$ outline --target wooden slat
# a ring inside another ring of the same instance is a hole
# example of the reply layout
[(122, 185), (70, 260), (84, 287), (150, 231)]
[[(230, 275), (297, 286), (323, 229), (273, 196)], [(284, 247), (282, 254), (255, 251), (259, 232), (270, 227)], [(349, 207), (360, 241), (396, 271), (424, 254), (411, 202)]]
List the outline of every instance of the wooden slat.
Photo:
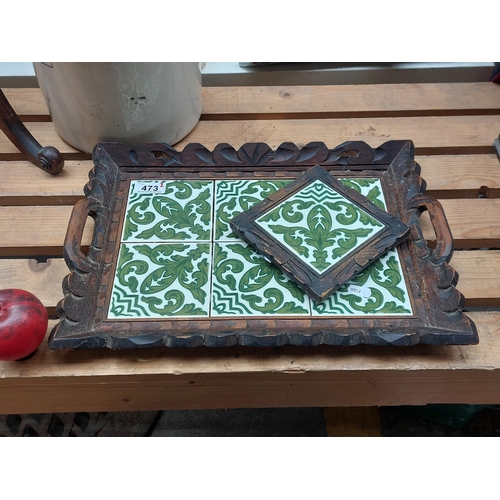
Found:
[(500, 198), (500, 163), (496, 155), (439, 155), (437, 156), (417, 156), (416, 160), (420, 165), (422, 170), (421, 175), (427, 183), (427, 194), (439, 198), (462, 198), (483, 196)]
[(0, 162), (0, 178), (2, 182), (0, 189), (0, 205), (73, 205), (84, 196), (83, 189), (88, 180), (88, 173), (94, 164), (91, 160), (74, 161), (65, 161), (64, 169), (58, 175), (50, 175), (27, 161), (18, 161)]
[(38, 88), (3, 88), (2, 90), (4, 93), (10, 104), (21, 119), (50, 120), (50, 118), (47, 106), (43, 98), (41, 90)]
[[(61, 285), (64, 277), (70, 272), (63, 259), (54, 258), (40, 263), (34, 259), (0, 259), (0, 289), (9, 288), (21, 288), (29, 291), (37, 296), (47, 308), (51, 315), (55, 314), (55, 307), (58, 301), (63, 298)], [(459, 274), (458, 290), (466, 297), (466, 307), (479, 306), (500, 306), (500, 250), (493, 251), (456, 251), (453, 256), (451, 264)]]
[(63, 299), (62, 284), (63, 278), (70, 272), (65, 262), (62, 258), (55, 258), (40, 262), (34, 259), (0, 259), (0, 289), (13, 288), (19, 288), (29, 291), (39, 298), (46, 308), (52, 317), (56, 314), (56, 306), (59, 300)]
[[(72, 206), (9, 206), (0, 208), (0, 256), (45, 256), (62, 255), (62, 248), (71, 212)], [(85, 248), (91, 242), (93, 227), (93, 220), (89, 216), (83, 233), (82, 244)]]
[[(323, 407), (424, 405), (429, 404), (498, 404), (500, 400), (500, 370), (429, 370), (424, 371), (354, 371), (348, 372), (342, 371), (287, 374), (269, 372), (264, 373), (180, 375), (119, 377), (110, 374), (96, 377), (80, 376), (67, 377), (53, 376), (37, 380), (29, 379), (0, 380), (0, 414), (64, 413), (72, 412), (182, 410), (234, 408)], [(68, 362), (78, 362), (68, 357)]]
[[(58, 134), (52, 122), (24, 122), (25, 126), (37, 141), (43, 146), (52, 146), (57, 148), (63, 154), (65, 159), (89, 159), (90, 155), (84, 153), (71, 146), (62, 139)], [(25, 159), (19, 151), (2, 132), (0, 135), (0, 160), (6, 161), (19, 160)]]
[[(500, 199), (445, 199), (440, 201), (442, 205), (453, 236), (455, 248), (500, 248)], [(431, 240), (436, 239), (432, 236), (434, 232), (427, 223), (428, 219), (422, 218), (422, 226), (426, 240)]]
[(500, 306), (500, 250), (487, 250), (461, 251), (459, 250), (454, 252), (451, 262), (452, 267), (459, 273), (459, 279), (457, 288), (466, 298), (466, 307), (483, 306)]
[(312, 141), (321, 141), (331, 148), (346, 141), (359, 140), (367, 142), (371, 147), (377, 147), (388, 140), (411, 139), (415, 144), (417, 154), (462, 154), (493, 153), (493, 142), (500, 127), (500, 116), (459, 116), (453, 117), (378, 118), (307, 120), (278, 120), (199, 122), (193, 131), (175, 147), (181, 148), (190, 142), (199, 142), (212, 149), (220, 142), (227, 142), (236, 148), (247, 142), (266, 141), (273, 150), (286, 141), (294, 142), (300, 146)]
[[(373, 114), (421, 114), (427, 112), (435, 114), (441, 113), (488, 112), (500, 113), (500, 87), (489, 82), (461, 83), (397, 84), (365, 85), (242, 87), (213, 87), (203, 88), (203, 113), (204, 117), (231, 115), (281, 114), (285, 117), (292, 114), (310, 115), (319, 113), (340, 116), (353, 116)], [(5, 94), (18, 114), (27, 117), (48, 117), (48, 111), (39, 89), (4, 89)]]
[[(343, 142), (353, 140), (366, 141), (371, 147), (376, 147), (389, 140), (413, 139), (417, 154), (494, 154), (493, 141), (498, 135), (500, 128), (500, 115), (489, 116), (424, 117), (404, 118), (384, 118), (289, 120), (254, 120), (200, 121), (188, 136), (174, 147), (181, 149), (190, 142), (199, 142), (212, 149), (220, 142), (226, 142), (237, 148), (247, 142), (267, 142), (274, 150), (283, 142), (290, 141), (302, 145), (312, 141), (323, 141), (330, 147), (334, 147)], [(88, 157), (70, 146), (59, 137), (52, 123), (32, 123), (26, 123), (28, 129), (41, 144), (55, 146), (70, 159), (87, 159)], [(2, 133), (0, 137), (0, 160), (22, 159), (21, 155)]]
[[(64, 170), (56, 176), (51, 176), (26, 161), (0, 162), (0, 178), (2, 182), (0, 189), (0, 205), (48, 205), (73, 204), (83, 196), (83, 188), (88, 180), (88, 172), (93, 166), (92, 160), (66, 161)], [(434, 156), (417, 156), (416, 160), (422, 167), (422, 177), (427, 181), (427, 193), (438, 198), (458, 198), (477, 197), (481, 194), (487, 197), (500, 197), (500, 163), (495, 155), (436, 155)]]
[[(65, 235), (70, 215), (72, 210), (72, 206), (0, 206), (0, 256), (10, 256), (61, 255)], [(457, 248), (500, 248), (500, 199), (452, 199), (441, 201)], [(428, 219), (422, 217), (422, 225), (424, 236), (430, 241), (436, 240), (434, 231)], [(90, 245), (93, 221), (89, 216), (82, 239), (83, 246)]]
[(500, 313), (469, 313), (479, 329), (480, 343), (476, 346), (415, 346), (408, 348), (361, 346), (345, 348), (322, 346), (307, 348), (287, 346), (276, 349), (269, 348), (175, 349), (161, 348), (115, 352), (105, 349), (78, 351), (49, 351), (45, 342), (32, 358), (24, 362), (0, 362), (0, 413), (24, 413), (215, 408), (287, 407), (299, 406), (366, 406), (444, 403), (495, 404), (500, 403)]
[(399, 112), (405, 113), (430, 111), (451, 113), (456, 110), (462, 113), (466, 110), (491, 110), (500, 111), (500, 87), (488, 82), (478, 83), (426, 84), (341, 85), (317, 86), (205, 88), (203, 94), (203, 113), (207, 115), (236, 114), (272, 114), (279, 113), (285, 116), (289, 114), (333, 113), (338, 114), (344, 113), (350, 115), (387, 112), (394, 116)]

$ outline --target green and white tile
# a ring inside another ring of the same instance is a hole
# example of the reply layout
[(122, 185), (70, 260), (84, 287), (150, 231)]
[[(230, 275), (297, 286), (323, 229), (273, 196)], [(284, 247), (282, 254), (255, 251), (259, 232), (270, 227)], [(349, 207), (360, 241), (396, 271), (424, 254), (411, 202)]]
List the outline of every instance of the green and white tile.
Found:
[(357, 276), (345, 284), (321, 304), (311, 300), (313, 316), (373, 316), (412, 315), (412, 308), (404, 278), (398, 253), (396, 249), (392, 249)]
[(211, 240), (213, 197), (213, 181), (177, 180), (179, 181), (132, 181), (127, 206), (122, 241), (166, 242), (171, 241), (195, 241), (199, 242)]
[(134, 318), (198, 317), (209, 315), (211, 246), (207, 243), (197, 244), (174, 243), (170, 244), (122, 244), (114, 281), (108, 317), (113, 319)]
[(271, 235), (297, 257), (320, 274), (328, 271), (341, 260), (371, 239), (384, 228), (384, 224), (369, 214), (356, 204), (337, 192), (320, 180), (317, 180), (291, 196), (274, 208), (256, 219), (255, 223)]
[(229, 223), (232, 218), (262, 201), (270, 195), (291, 182), (293, 180), (222, 180), (216, 181), (215, 192), (215, 241), (239, 240), (238, 236), (234, 234), (230, 227)]
[(301, 290), (278, 269), (245, 243), (215, 243), (214, 250), (214, 266), (213, 275), (211, 316), (216, 317), (249, 315), (256, 316), (271, 316), (310, 315), (310, 298)]
[(370, 200), (375, 205), (382, 210), (386, 210), (386, 206), (380, 179), (376, 178), (339, 178), (338, 180), (345, 186), (355, 190)]

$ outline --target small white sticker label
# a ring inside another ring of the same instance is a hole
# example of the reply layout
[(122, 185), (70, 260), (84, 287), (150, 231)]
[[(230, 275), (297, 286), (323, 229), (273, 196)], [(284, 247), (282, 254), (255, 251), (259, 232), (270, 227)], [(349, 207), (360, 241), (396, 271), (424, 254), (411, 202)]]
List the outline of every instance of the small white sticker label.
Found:
[(348, 286), (348, 292), (351, 293), (361, 296), (366, 298), (371, 296), (371, 292), (370, 288), (366, 287), (362, 287), (353, 285)]
[(133, 181), (133, 187), (132, 192), (135, 193), (148, 194), (152, 194), (165, 193), (166, 187), (165, 181), (151, 180), (153, 181)]

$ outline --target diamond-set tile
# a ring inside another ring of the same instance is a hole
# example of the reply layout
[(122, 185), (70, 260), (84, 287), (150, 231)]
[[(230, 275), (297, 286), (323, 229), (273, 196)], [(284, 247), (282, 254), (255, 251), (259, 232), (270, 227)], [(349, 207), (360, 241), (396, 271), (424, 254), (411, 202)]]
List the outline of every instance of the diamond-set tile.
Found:
[[(186, 318), (252, 316), (252, 317), (408, 315), (412, 312), (397, 250), (392, 250), (340, 289), (322, 304), (317, 304), (277, 268), (235, 235), (228, 224), (231, 218), (253, 206), (292, 181), (288, 179), (232, 180), (132, 181), (129, 194), (117, 266), (108, 314), (109, 319)], [(339, 180), (368, 198), (381, 209), (385, 207), (380, 180), (376, 178), (347, 178)]]
[(317, 180), (305, 188), (291, 196), (274, 208), (255, 220), (255, 224), (259, 226), (271, 235), (298, 258), (321, 274), (328, 270), (347, 255), (354, 252), (385, 227), (382, 223), (319, 180)]

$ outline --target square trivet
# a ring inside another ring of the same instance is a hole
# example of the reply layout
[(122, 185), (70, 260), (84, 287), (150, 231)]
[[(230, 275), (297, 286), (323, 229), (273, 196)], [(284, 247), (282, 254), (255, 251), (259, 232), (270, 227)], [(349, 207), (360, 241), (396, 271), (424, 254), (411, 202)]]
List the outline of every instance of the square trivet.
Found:
[(271, 261), (311, 297), (319, 303), (323, 301), (347, 282), (403, 240), (409, 233), (409, 227), (374, 204), (359, 192), (344, 185), (319, 164), (301, 175), (292, 183), (282, 188), (261, 202), (233, 218), (230, 222), (233, 231)]

